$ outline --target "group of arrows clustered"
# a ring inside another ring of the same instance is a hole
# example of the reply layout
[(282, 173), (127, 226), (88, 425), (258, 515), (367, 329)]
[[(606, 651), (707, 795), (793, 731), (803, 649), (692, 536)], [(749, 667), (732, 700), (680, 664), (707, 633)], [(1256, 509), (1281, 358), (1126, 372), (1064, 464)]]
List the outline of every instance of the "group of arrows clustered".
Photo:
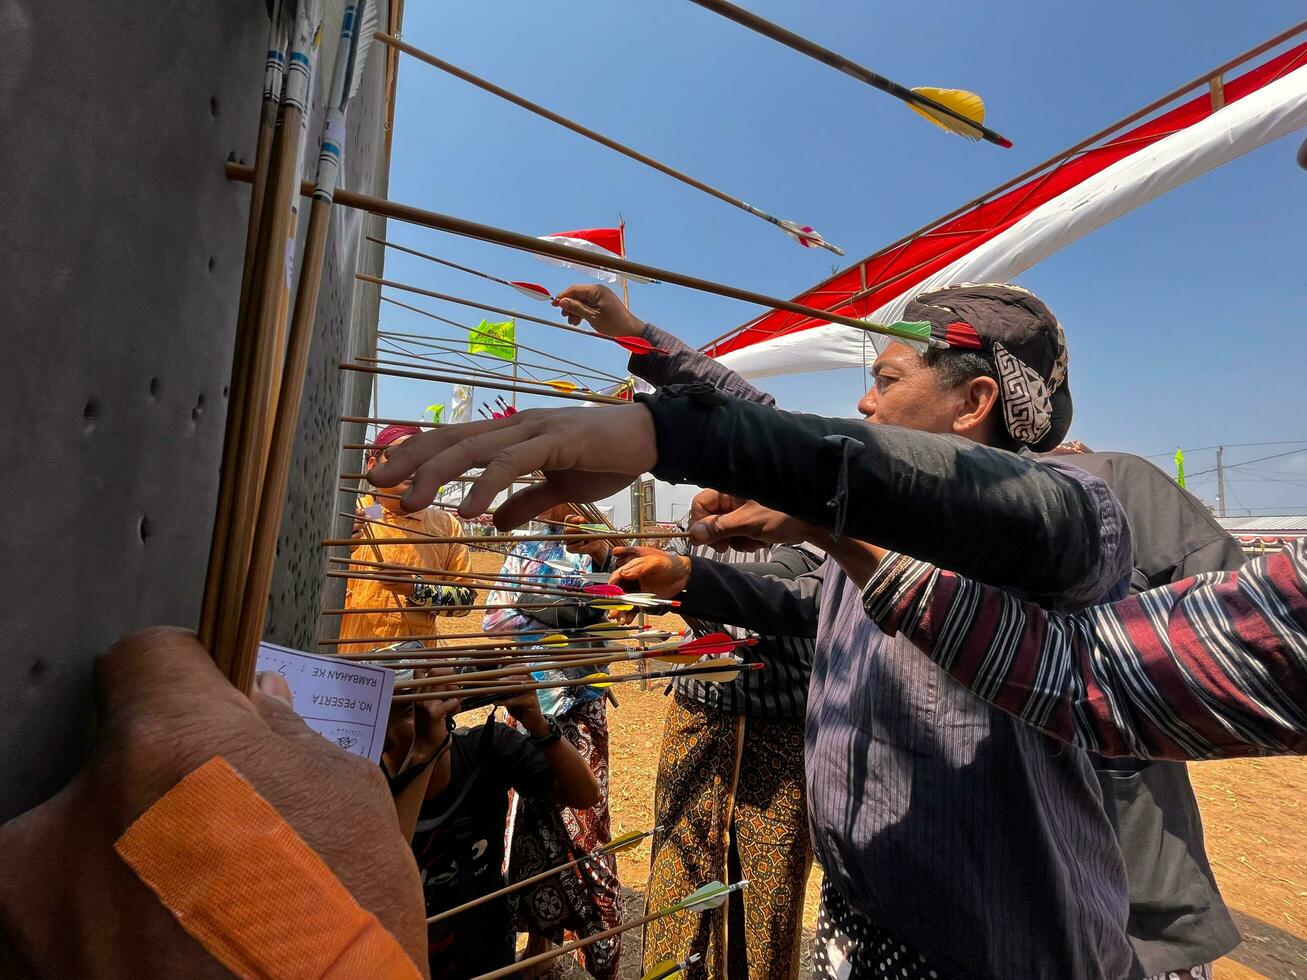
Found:
[[(927, 324), (880, 324), (613, 256), (598, 257), (583, 249), (339, 188), (350, 104), (359, 93), (369, 52), (379, 43), (394, 57), (404, 53), (773, 225), (802, 246), (844, 254), (808, 225), (780, 218), (379, 30), (377, 0), (346, 0), (338, 34), (324, 31), (322, 0), (273, 0), (262, 106), (252, 166), (228, 162), (228, 178), (251, 183), (251, 197), (218, 501), (200, 624), (200, 638), (234, 686), (250, 690), (265, 617), (333, 209), (338, 206), (527, 252), (568, 265), (651, 283), (663, 282), (893, 337), (930, 341)], [(544, 636), (472, 633), (412, 637), (420, 641), (485, 640), (489, 643), (340, 655), (405, 670), (395, 701), (460, 698), (464, 709), (542, 687), (615, 684), (643, 677), (692, 677), (701, 682), (727, 682), (758, 666), (738, 654), (757, 639), (717, 633), (697, 637), (614, 622)], [(515, 343), (552, 363), (515, 361), (513, 375), (462, 364), (448, 366), (447, 356), (471, 359), (460, 339), (382, 332), (374, 355), (339, 365), (343, 370), (464, 385), (576, 401), (615, 403), (629, 397), (629, 379)], [(392, 545), (449, 543), (503, 551), (527, 540), (577, 540), (576, 534), (378, 537), (364, 530), (377, 561), (331, 556), (329, 576), (456, 583), (479, 579), (529, 600), (568, 597), (602, 611), (664, 612), (676, 606), (669, 600), (595, 580), (580, 586), (511, 580), (509, 576), (414, 568), (385, 561), (380, 549)], [(901, 100), (931, 122), (963, 137), (1009, 147), (1012, 142), (985, 126), (983, 101), (970, 91), (904, 86), (724, 0), (692, 2)], [(666, 915), (711, 909), (748, 884), (712, 882), (666, 907), (481, 978), (510, 974)], [(475, 308), (578, 334), (640, 354), (657, 350), (642, 338), (619, 338), (360, 273), (360, 282)], [(318, 61), (330, 69), (315, 180), (302, 185), (300, 172)], [(371, 241), (495, 283), (534, 300), (557, 303), (557, 297), (539, 284), (494, 275), (374, 236)], [(683, 532), (618, 531), (587, 504), (584, 538), (626, 542), (683, 536)], [(520, 683), (525, 672), (580, 667), (595, 670), (579, 680)], [(626, 835), (548, 875), (633, 845), (654, 831)], [(302, 195), (311, 197), (293, 302), (290, 295)], [(641, 675), (607, 673), (603, 669), (620, 662), (663, 663), (675, 668)], [(381, 300), (455, 327), (474, 338), (484, 332), (384, 295)], [(698, 958), (659, 963), (644, 980), (670, 979)], [(383, 418), (342, 416), (342, 424), (435, 424)], [(402, 610), (325, 609), (326, 617)], [(353, 538), (324, 540), (325, 548), (356, 548)], [(349, 451), (374, 449), (367, 441), (343, 446)], [(549, 374), (520, 378), (518, 367)], [(552, 570), (561, 578), (575, 571), (561, 566)], [(361, 482), (341, 492), (362, 495)]]

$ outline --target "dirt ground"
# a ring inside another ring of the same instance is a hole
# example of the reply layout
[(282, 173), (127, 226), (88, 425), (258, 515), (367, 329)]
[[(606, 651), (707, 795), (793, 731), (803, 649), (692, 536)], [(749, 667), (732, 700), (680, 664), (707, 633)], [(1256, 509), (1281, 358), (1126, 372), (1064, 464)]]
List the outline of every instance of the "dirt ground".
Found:
[[(1243, 944), (1216, 964), (1217, 980), (1307, 980), (1307, 758), (1200, 763), (1189, 767), (1205, 825), (1208, 854), (1226, 901), (1232, 909), (1244, 938)], [(646, 691), (636, 682), (614, 686), (621, 707), (609, 709), (611, 740), (610, 802), (613, 836), (653, 826), (653, 794), (666, 698), (662, 694), (666, 682), (654, 681)], [(620, 854), (619, 870), (632, 916), (642, 911), (644, 887), (649, 867), (649, 844), (645, 842)], [(622, 980), (640, 977), (637, 929), (624, 941)], [(815, 923), (820, 870), (814, 869), (805, 902), (805, 928), (810, 933)], [(498, 559), (488, 554), (476, 556), (474, 570), (497, 571)], [(680, 629), (680, 619), (668, 615), (649, 621), (653, 627)], [(444, 620), (450, 632), (466, 630), (467, 619)], [(809, 959), (805, 948), (804, 973), (809, 976)]]

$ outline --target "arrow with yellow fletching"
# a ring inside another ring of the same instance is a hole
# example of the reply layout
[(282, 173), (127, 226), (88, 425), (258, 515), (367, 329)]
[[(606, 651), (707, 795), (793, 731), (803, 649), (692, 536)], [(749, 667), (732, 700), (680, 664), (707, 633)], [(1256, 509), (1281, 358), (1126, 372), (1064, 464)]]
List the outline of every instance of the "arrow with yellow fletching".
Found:
[(903, 101), (912, 109), (938, 126), (970, 140), (984, 139), (1005, 148), (1013, 146), (1011, 140), (984, 126), (985, 108), (980, 96), (964, 90), (926, 87), (908, 88), (806, 38), (725, 0), (693, 0), (696, 4), (823, 63), (849, 76)]
[(679, 961), (669, 959), (663, 960), (642, 976), (641, 980), (672, 980), (691, 965), (698, 962), (701, 958), (700, 954), (695, 953)]

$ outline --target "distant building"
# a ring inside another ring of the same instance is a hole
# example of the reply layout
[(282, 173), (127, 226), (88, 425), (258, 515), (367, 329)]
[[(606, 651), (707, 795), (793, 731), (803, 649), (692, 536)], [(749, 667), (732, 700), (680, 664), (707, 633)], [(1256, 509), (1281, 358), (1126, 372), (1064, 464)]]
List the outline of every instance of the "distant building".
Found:
[(1219, 523), (1238, 540), (1246, 554), (1252, 557), (1279, 550), (1283, 547), (1307, 536), (1307, 515), (1290, 515), (1286, 516), (1237, 517), (1218, 518)]

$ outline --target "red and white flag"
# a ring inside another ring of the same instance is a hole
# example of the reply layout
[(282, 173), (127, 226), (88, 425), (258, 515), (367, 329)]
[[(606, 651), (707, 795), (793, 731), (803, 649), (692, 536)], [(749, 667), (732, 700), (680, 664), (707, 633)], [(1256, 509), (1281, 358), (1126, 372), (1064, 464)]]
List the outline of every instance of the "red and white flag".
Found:
[[(592, 253), (600, 260), (625, 257), (624, 240), (624, 228), (581, 229), (540, 236), (541, 240), (583, 250)], [(636, 275), (624, 275), (602, 268), (542, 255), (537, 257), (545, 261), (562, 267), (578, 269), (602, 281), (616, 285), (624, 278), (631, 282), (650, 284), (657, 281)]]

